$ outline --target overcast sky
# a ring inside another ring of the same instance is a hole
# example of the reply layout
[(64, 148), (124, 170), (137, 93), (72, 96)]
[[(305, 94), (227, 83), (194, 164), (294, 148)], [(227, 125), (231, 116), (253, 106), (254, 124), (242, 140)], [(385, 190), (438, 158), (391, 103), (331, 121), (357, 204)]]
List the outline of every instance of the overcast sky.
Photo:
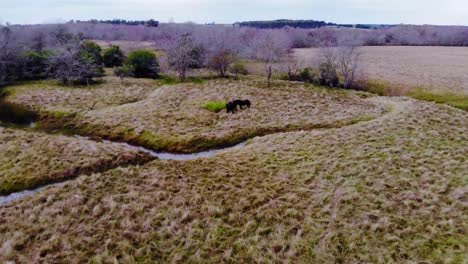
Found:
[(292, 19), (307, 19), (322, 20), (339, 23), (376, 23), (395, 24), (399, 23), (416, 24), (468, 25), (468, 0), (320, 0), (218, 0), (214, 1), (202, 0), (0, 0), (0, 23), (10, 22), (19, 24), (64, 22), (73, 19), (86, 20), (94, 18), (99, 19), (106, 19), (121, 18), (131, 20), (140, 20), (153, 18), (162, 22), (167, 22), (171, 20), (178, 22), (185, 22), (190, 21), (198, 23), (214, 22), (219, 23), (232, 23), (237, 21), (256, 20), (267, 20), (283, 18)]

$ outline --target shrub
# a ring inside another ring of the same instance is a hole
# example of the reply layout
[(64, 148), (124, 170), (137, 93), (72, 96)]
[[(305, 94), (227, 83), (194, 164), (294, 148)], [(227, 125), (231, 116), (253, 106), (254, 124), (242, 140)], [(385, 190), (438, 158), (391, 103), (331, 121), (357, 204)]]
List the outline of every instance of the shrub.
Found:
[(322, 85), (332, 87), (337, 87), (339, 83), (339, 78), (334, 64), (328, 63), (322, 63), (320, 66), (320, 71), (319, 84)]
[(159, 65), (155, 53), (149, 50), (137, 50), (130, 53), (128, 57), (125, 61), (125, 64), (133, 67), (134, 71), (134, 76), (137, 78), (157, 78), (159, 75)]
[(239, 74), (246, 75), (248, 74), (248, 72), (244, 65), (240, 63), (236, 63), (231, 65), (230, 70), (231, 73), (235, 74), (235, 78), (238, 79), (238, 76)]
[(52, 52), (43, 52), (31, 51), (24, 54), (25, 63), (24, 68), (24, 79), (35, 80), (45, 79), (47, 76), (47, 64), (49, 56), (51, 56)]
[(134, 69), (132, 65), (125, 65), (118, 67), (114, 68), (114, 74), (120, 78), (123, 83), (123, 81), (124, 79), (128, 77), (133, 77), (134, 75)]
[(311, 82), (312, 80), (312, 76), (309, 68), (305, 68), (301, 71), (300, 75), (300, 79), (305, 82)]
[(103, 57), (103, 61), (105, 66), (108, 67), (115, 67), (122, 66), (124, 58), (124, 55), (119, 46), (114, 45), (104, 51)]
[(189, 68), (195, 69), (199, 69), (203, 67), (204, 65), (205, 56), (204, 56), (206, 52), (205, 49), (201, 46), (196, 46), (192, 49), (191, 54), (192, 59), (193, 57), (193, 61), (190, 63)]
[(86, 53), (82, 55), (86, 57), (87, 57), (93, 61), (96, 65), (102, 65), (103, 63), (103, 59), (101, 54), (102, 50), (100, 46), (94, 42), (90, 41), (85, 41), (83, 44), (83, 52)]
[(226, 102), (224, 101), (211, 101), (204, 103), (202, 106), (203, 108), (213, 112), (217, 113), (226, 108)]

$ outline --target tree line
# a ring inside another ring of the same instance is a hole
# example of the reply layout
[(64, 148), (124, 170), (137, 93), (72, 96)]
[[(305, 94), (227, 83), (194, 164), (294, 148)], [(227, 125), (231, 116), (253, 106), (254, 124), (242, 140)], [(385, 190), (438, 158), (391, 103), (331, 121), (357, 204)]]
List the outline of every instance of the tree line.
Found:
[(158, 27), (160, 22), (153, 19), (145, 20), (128, 20), (120, 19), (104, 20), (90, 19), (92, 20), (85, 21), (75, 20), (69, 21), (69, 23), (84, 23), (101, 24), (122, 25), (131, 25), (129, 26), (143, 25), (149, 27)]
[(279, 19), (281, 20), (263, 21), (254, 21), (238, 22), (234, 24), (243, 27), (251, 27), (265, 29), (279, 29), (284, 27), (303, 28), (318, 28), (326, 26), (336, 26), (337, 24), (332, 23), (328, 23), (324, 21), (306, 20), (297, 20)]
[(266, 32), (270, 32), (280, 38), (286, 37), (292, 44), (293, 48), (320, 47), (326, 45), (333, 45), (337, 46), (345, 44), (372, 46), (399, 45), (434, 46), (468, 46), (468, 27), (460, 26), (403, 25), (374, 27), (367, 29), (351, 27), (336, 27), (302, 28), (286, 27), (275, 29), (263, 29), (248, 27), (235, 27), (223, 25), (202, 25), (190, 23), (177, 24), (173, 23), (166, 24), (162, 23), (157, 27), (148, 27), (144, 25), (108, 24), (81, 22), (79, 23), (69, 23), (58, 25), (30, 25), (26, 26), (16, 25), (10, 27), (24, 38), (35, 35), (35, 32), (43, 32), (47, 34), (53, 31), (58, 27), (64, 27), (67, 31), (77, 34), (81, 32), (86, 39), (95, 39), (113, 41), (117, 40), (138, 41), (152, 41), (157, 49), (164, 49), (166, 44), (172, 41), (182, 33), (189, 32), (197, 39), (204, 39), (215, 33), (228, 31), (236, 45), (242, 46)]
[[(92, 41), (86, 39), (82, 33), (77, 34), (70, 32), (64, 27), (58, 27), (47, 34), (42, 31), (36, 32), (24, 39), (21, 31), (16, 30), (9, 27), (1, 27), (0, 32), (0, 87), (19, 81), (30, 80), (38, 80), (48, 78), (59, 80), (63, 85), (91, 84), (96, 77), (102, 76), (104, 67), (114, 68), (114, 74), (123, 80), (128, 77), (143, 78), (160, 78), (159, 59), (152, 50), (137, 50), (125, 55), (119, 46), (112, 46), (104, 50), (97, 44)], [(344, 81), (341, 85), (346, 88), (351, 88), (354, 84), (359, 55), (356, 51), (355, 46), (325, 47), (326, 52), (317, 75), (309, 69), (300, 69), (292, 55), (293, 49), (287, 35), (278, 35), (276, 31), (262, 31), (253, 38), (245, 39), (241, 46), (236, 40), (237, 35), (232, 35), (230, 29), (215, 30), (202, 38), (190, 32), (183, 32), (168, 40), (165, 46), (167, 65), (178, 74), (181, 81), (185, 81), (189, 70), (205, 67), (213, 69), (221, 77), (226, 77), (230, 71), (237, 79), (240, 74), (247, 74), (246, 69), (240, 61), (246, 58), (254, 59), (263, 63), (268, 87), (270, 87), (274, 69), (279, 62), (288, 64), (288, 79), (295, 81), (307, 81), (333, 87), (340, 86), (338, 72), (344, 76)]]

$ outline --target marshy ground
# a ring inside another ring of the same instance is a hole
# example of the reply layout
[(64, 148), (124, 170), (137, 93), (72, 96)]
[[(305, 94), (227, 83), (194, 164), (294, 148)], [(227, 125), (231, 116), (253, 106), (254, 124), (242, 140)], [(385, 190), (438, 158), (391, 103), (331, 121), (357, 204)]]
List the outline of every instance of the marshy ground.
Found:
[[(11, 87), (9, 100), (34, 109), (46, 116), (72, 113), (73, 129), (83, 134), (127, 141), (159, 150), (187, 152), (229, 145), (257, 135), (243, 147), (220, 153), (212, 157), (187, 161), (157, 160), (140, 165), (120, 167), (103, 172), (93, 172), (25, 199), (0, 206), (0, 259), (5, 261), (58, 263), (67, 262), (123, 263), (146, 262), (214, 263), (225, 262), (370, 263), (404, 262), (461, 263), (466, 260), (468, 217), (466, 213), (468, 158), (468, 117), (465, 111), (447, 106), (405, 98), (380, 97), (361, 92), (326, 89), (278, 81), (270, 90), (252, 79), (240, 81), (211, 80), (196, 84), (165, 85), (143, 80), (128, 80), (129, 94), (139, 94), (127, 100), (112, 90), (123, 89), (115, 78), (106, 77), (103, 84), (91, 88), (73, 89), (44, 85)], [(51, 162), (47, 163), (34, 155), (28, 166), (47, 172), (108, 159), (113, 159), (128, 150), (67, 137), (4, 129), (1, 136), (13, 138), (0, 145), (13, 151), (7, 162), (15, 161), (16, 153), (27, 157), (40, 150)], [(253, 107), (234, 115), (210, 112), (202, 107), (203, 102), (229, 100), (235, 98), (249, 98)], [(61, 157), (64, 146), (76, 149), (67, 163), (56, 165), (53, 157)], [(107, 101), (98, 100), (89, 107), (88, 103), (101, 94), (108, 94)], [(16, 149), (29, 140), (32, 148)], [(89, 148), (99, 149), (97, 154), (87, 153)], [(20, 169), (16, 175), (26, 175)]]

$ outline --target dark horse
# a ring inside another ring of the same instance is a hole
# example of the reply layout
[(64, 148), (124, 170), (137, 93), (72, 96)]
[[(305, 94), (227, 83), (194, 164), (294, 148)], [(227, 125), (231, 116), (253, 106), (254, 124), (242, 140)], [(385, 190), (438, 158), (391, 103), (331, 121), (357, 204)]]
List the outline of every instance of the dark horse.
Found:
[(232, 112), (230, 113), (235, 113), (237, 110), (238, 105), (240, 109), (249, 108), (250, 108), (251, 104), (250, 100), (233, 100), (235, 101), (231, 101), (226, 104), (226, 109), (227, 113)]

